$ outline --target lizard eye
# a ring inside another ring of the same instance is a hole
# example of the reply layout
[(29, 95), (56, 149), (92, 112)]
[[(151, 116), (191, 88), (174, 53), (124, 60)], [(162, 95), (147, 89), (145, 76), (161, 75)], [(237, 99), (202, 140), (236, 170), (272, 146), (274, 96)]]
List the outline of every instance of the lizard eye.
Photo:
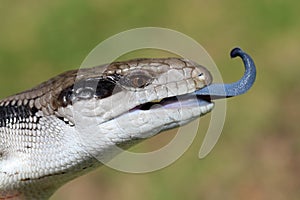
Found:
[(153, 78), (150, 73), (149, 73), (145, 71), (137, 70), (139, 71), (134, 71), (127, 74), (123, 77), (121, 78), (119, 82), (122, 86), (134, 88), (143, 88), (150, 84), (153, 80)]

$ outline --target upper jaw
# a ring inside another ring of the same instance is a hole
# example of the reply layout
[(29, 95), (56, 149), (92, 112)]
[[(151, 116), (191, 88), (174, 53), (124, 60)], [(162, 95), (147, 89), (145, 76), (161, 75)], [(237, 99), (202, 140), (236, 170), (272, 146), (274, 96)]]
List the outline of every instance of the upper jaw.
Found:
[[(79, 116), (85, 118), (90, 118), (94, 117), (97, 118), (97, 124), (100, 124), (123, 115), (125, 113), (132, 112), (137, 110), (144, 111), (156, 109), (172, 110), (185, 109), (193, 108), (198, 107), (204, 111), (198, 115), (199, 116), (208, 112), (211, 111), (213, 103), (207, 99), (202, 99), (202, 96), (195, 95), (194, 90), (191, 90), (187, 93), (179, 88), (178, 91), (173, 91), (174, 94), (167, 94), (166, 91), (168, 90), (161, 90), (158, 92), (153, 88), (151, 89), (138, 91), (123, 91), (115, 94), (110, 97), (101, 100), (95, 99), (87, 101), (81, 101), (75, 102), (72, 106), (64, 107), (60, 108), (59, 112), (63, 115), (67, 115), (67, 118), (75, 118)], [(74, 121), (70, 120), (76, 124), (76, 121), (81, 121), (75, 119)]]

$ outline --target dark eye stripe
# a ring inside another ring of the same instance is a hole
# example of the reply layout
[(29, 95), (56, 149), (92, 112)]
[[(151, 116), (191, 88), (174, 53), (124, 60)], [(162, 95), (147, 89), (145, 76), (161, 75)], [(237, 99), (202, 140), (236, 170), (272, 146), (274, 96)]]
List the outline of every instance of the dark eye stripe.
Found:
[(73, 105), (71, 104), (75, 101), (86, 100), (93, 98), (97, 98), (102, 99), (108, 97), (117, 92), (121, 91), (120, 87), (116, 85), (116, 78), (112, 77), (108, 77), (102, 78), (98, 79), (100, 78), (82, 80), (67, 88), (63, 90), (60, 94), (58, 98), (59, 105), (65, 107), (68, 105)]
[(116, 85), (116, 82), (113, 82), (109, 80), (102, 80), (98, 82), (95, 95), (96, 95), (96, 97), (101, 99), (104, 98), (111, 96), (111, 95), (120, 91), (121, 91), (120, 87)]

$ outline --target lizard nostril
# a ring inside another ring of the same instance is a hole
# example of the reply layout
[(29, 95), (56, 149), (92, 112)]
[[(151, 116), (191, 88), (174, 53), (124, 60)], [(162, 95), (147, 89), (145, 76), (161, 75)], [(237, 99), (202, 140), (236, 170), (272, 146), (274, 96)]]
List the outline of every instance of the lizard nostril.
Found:
[(204, 67), (200, 65), (197, 66), (197, 67), (200, 72), (198, 74), (198, 78), (202, 81), (203, 81), (205, 85), (210, 85), (212, 82), (212, 76), (210, 72)]

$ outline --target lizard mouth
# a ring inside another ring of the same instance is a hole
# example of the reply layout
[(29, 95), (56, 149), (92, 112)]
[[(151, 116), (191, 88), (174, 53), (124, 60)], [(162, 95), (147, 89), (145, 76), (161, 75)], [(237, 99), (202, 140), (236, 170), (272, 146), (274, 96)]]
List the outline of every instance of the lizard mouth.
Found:
[(152, 109), (160, 108), (162, 107), (168, 109), (179, 109), (183, 107), (192, 107), (190, 108), (197, 106), (206, 106), (210, 104), (214, 104), (211, 101), (209, 96), (203, 95), (205, 96), (200, 95), (196, 95), (192, 93), (188, 94), (170, 97), (165, 98), (145, 103), (135, 107), (131, 110), (142, 110), (144, 111)]

